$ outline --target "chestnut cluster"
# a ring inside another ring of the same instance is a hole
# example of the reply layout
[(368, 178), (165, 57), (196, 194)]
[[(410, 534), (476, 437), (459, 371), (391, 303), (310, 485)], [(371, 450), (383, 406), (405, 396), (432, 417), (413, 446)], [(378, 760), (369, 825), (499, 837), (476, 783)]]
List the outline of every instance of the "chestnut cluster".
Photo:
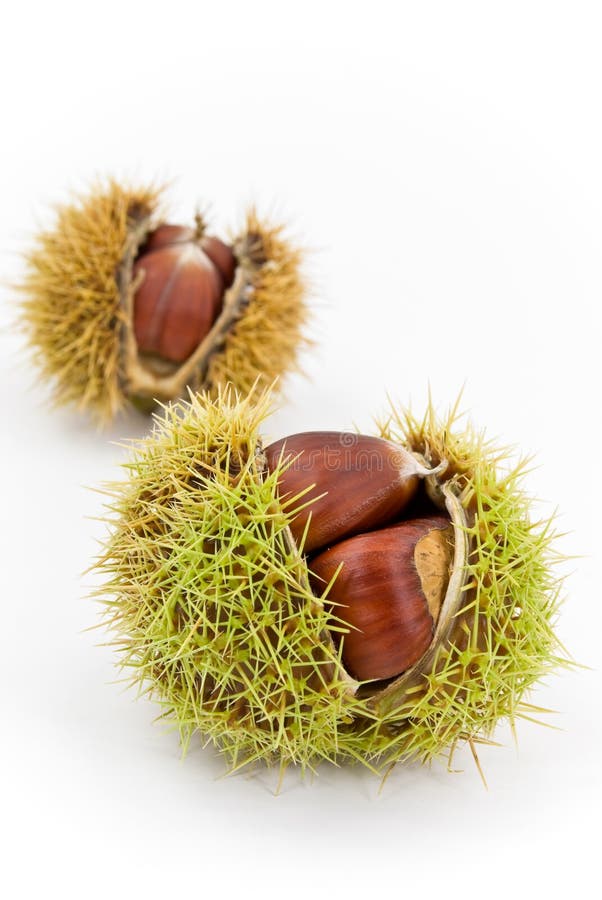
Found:
[(330, 584), (327, 597), (334, 616), (345, 623), (347, 632), (342, 639), (342, 662), (350, 675), (360, 681), (394, 679), (415, 664), (430, 646), (448, 584), (453, 558), (453, 529), (448, 516), (432, 504), (423, 488), (428, 471), (412, 453), (389, 441), (369, 436), (340, 432), (308, 432), (289, 436), (268, 446), (264, 451), (269, 471), (280, 470), (278, 487), (282, 505), (300, 510), (291, 523), (292, 536), (307, 556), (312, 588), (319, 597)]
[(134, 264), (133, 275), (138, 286), (134, 296), (134, 331), (139, 353), (155, 356), (172, 363), (181, 364), (191, 355), (210, 331), (222, 309), (224, 293), (233, 283), (237, 261), (232, 248), (216, 237), (207, 235), (199, 218), (196, 230), (185, 226), (163, 224), (151, 233), (142, 247)]

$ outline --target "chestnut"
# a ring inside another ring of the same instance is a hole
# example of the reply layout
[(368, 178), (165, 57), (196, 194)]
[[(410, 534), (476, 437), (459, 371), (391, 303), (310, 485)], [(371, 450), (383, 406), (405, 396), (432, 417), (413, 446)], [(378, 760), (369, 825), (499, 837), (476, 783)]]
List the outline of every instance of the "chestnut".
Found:
[(421, 475), (427, 471), (413, 455), (400, 446), (377, 437), (344, 432), (326, 431), (314, 431), (291, 435), (270, 445), (264, 450), (268, 467), (273, 469), (282, 461), (283, 467), (279, 482), (280, 496), (283, 502), (303, 507), (290, 525), (296, 542), (303, 542), (304, 553), (311, 553), (349, 535), (375, 528), (401, 514), (415, 495)]
[(237, 263), (231, 248), (217, 238), (200, 236), (188, 228), (166, 224), (153, 231), (133, 267), (134, 282), (139, 284), (134, 296), (134, 330), (139, 352), (152, 354), (175, 363), (183, 363), (208, 334), (222, 309), (225, 290), (231, 285)]
[(350, 628), (343, 639), (342, 658), (346, 669), (357, 680), (382, 680), (394, 677), (407, 670), (422, 657), (431, 643), (448, 583), (453, 556), (453, 530), (449, 520), (439, 515), (411, 520), (344, 540), (309, 561), (311, 583), (318, 595), (333, 581), (327, 600), (335, 615)]

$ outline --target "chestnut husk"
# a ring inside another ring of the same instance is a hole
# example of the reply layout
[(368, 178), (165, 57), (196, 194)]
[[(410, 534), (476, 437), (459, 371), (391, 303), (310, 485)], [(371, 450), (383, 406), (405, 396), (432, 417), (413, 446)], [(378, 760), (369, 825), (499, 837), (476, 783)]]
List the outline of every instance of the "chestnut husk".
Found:
[[(243, 226), (231, 242), (237, 265), (233, 283), (226, 290), (219, 315), (191, 355), (181, 363), (142, 353), (137, 345), (133, 320), (136, 291), (144, 277), (143, 266), (134, 277), (135, 262), (166, 221), (161, 205), (163, 190), (155, 187), (132, 187), (110, 180), (94, 185), (91, 191), (57, 208), (55, 226), (38, 234), (25, 257), (25, 273), (17, 288), (21, 296), (21, 323), (45, 384), (51, 385), (55, 404), (74, 404), (104, 426), (130, 403), (148, 412), (160, 404), (185, 396), (188, 390), (205, 390), (214, 396), (219, 388), (230, 382), (241, 394), (251, 389), (257, 380), (265, 386), (297, 366), (298, 353), (308, 342), (303, 331), (308, 317), (305, 281), (302, 272), (302, 251), (284, 238), (282, 225), (269, 223), (250, 208)], [(205, 228), (201, 217), (197, 217), (196, 236)], [(190, 231), (183, 226), (166, 226), (185, 235)]]
[(428, 762), (445, 754), (450, 759), (458, 743), (467, 742), (476, 757), (476, 745), (488, 742), (499, 720), (533, 716), (524, 694), (547, 672), (566, 663), (553, 632), (561, 583), (554, 571), (555, 551), (553, 521), (531, 522), (531, 500), (522, 490), (523, 464), (502, 469), (504, 455), (468, 426), (459, 426), (455, 409), (441, 419), (430, 406), (422, 420), (394, 408), (377, 433), (412, 452), (423, 468), (421, 502), (449, 519), (453, 528), (453, 560), (433, 639), (421, 658), (405, 672), (384, 682), (359, 682), (346, 671), (334, 638), (347, 632), (344, 619), (328, 608), (328, 588), (319, 596), (311, 589), (308, 562), (290, 531), (297, 507), (292, 497), (283, 506), (278, 487), (283, 472), (269, 469), (259, 429), (270, 407), (270, 393), (255, 391), (243, 398), (226, 390), (213, 399), (199, 394), (170, 408), (127, 465), (128, 480), (113, 486), (109, 534), (99, 565), (107, 581), (98, 589), (120, 650), (120, 660), (137, 685), (160, 700), (165, 716), (179, 728), (184, 748), (197, 731), (226, 753), (235, 769), (255, 761), (313, 768), (322, 760), (363, 763), (375, 771), (386, 772), (393, 763), (412, 760)]

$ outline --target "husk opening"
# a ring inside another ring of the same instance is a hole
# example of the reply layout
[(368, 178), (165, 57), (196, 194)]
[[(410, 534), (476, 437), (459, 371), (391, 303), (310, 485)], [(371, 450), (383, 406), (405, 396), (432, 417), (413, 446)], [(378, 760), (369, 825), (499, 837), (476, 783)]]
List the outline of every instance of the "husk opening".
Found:
[(135, 223), (130, 231), (118, 275), (118, 281), (123, 314), (120, 339), (124, 378), (122, 386), (125, 394), (139, 402), (150, 401), (167, 402), (185, 394), (186, 389), (198, 390), (204, 387), (212, 357), (222, 351), (230, 331), (234, 328), (252, 299), (257, 273), (266, 260), (257, 249), (251, 254), (249, 238), (240, 240), (234, 248), (238, 263), (233, 284), (225, 292), (221, 311), (209, 332), (188, 359), (178, 366), (164, 364), (161, 372), (150, 365), (138, 351), (133, 325), (134, 299), (139, 283), (133, 276), (133, 269), (136, 258), (150, 230), (150, 219), (146, 217)]

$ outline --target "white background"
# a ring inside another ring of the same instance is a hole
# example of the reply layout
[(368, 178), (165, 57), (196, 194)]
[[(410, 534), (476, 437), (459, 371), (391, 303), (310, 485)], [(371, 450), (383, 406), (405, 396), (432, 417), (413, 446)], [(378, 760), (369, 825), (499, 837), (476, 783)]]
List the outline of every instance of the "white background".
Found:
[(364, 771), (323, 769), (311, 783), (290, 776), (274, 798), (275, 776), (221, 778), (223, 764), (211, 750), (194, 749), (182, 763), (176, 738), (152, 722), (156, 708), (115, 684), (114, 655), (91, 627), (99, 612), (84, 596), (92, 581), (81, 575), (96, 551), (103, 499), (86, 487), (116, 477), (124, 451), (111, 442), (143, 434), (147, 422), (135, 414), (102, 435), (68, 411), (52, 411), (13, 330), (14, 298), (4, 287), (0, 341), (2, 424), (2, 795), (5, 897), (264, 897), (583, 896), (598, 869), (600, 550), (600, 346), (602, 171), (600, 4), (577, 2), (334, 3), (66, 2), (11, 4), (3, 16), (0, 59), (2, 93), (1, 262), (4, 282), (19, 277), (19, 254), (51, 205), (99, 174), (173, 178), (172, 219), (186, 221), (198, 202), (210, 205), (217, 228), (237, 224), (248, 201), (284, 216), (312, 253), (315, 352), (304, 359), (307, 377), (288, 380), (286, 401), (266, 427), (271, 436), (316, 427), (368, 426), (390, 395), (421, 409), (430, 383), (436, 404), (444, 410), (465, 382), (463, 405), (481, 427), (537, 457), (528, 490), (560, 509), (561, 548), (571, 559), (559, 635), (577, 660), (590, 667), (550, 677), (532, 699), (559, 712), (547, 718), (559, 731), (521, 724), (518, 750), (504, 727), (497, 734), (502, 746), (480, 753), (490, 787), (485, 792), (467, 753), (457, 756), (464, 775), (411, 767), (393, 772), (380, 796), (376, 779)]

